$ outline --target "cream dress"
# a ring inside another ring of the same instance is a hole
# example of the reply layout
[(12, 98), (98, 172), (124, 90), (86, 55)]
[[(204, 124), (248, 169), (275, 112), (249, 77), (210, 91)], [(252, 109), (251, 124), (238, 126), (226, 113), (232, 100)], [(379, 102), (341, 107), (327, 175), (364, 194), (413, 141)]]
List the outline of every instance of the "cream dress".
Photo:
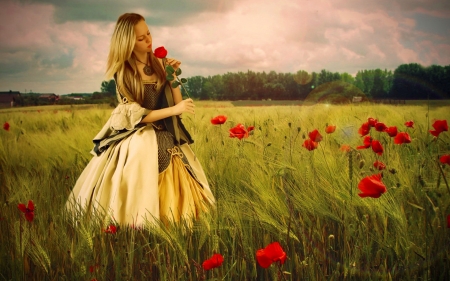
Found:
[[(101, 143), (107, 143), (101, 153), (92, 151), (93, 157), (78, 179), (67, 203), (69, 210), (75, 212), (81, 208), (89, 213), (93, 211), (99, 212), (104, 218), (110, 218), (118, 224), (125, 225), (141, 226), (146, 223), (160, 223), (179, 222), (185, 218), (189, 224), (203, 212), (207, 211), (214, 203), (214, 198), (201, 165), (188, 144), (177, 145), (174, 137), (165, 127), (162, 121), (151, 124), (138, 124), (150, 110), (158, 109), (161, 97), (164, 93), (164, 84), (152, 80), (144, 81), (145, 98), (142, 105), (135, 103), (129, 103), (125, 100), (114, 109), (109, 119), (101, 131), (94, 139)], [(122, 132), (121, 137), (113, 138), (116, 132)], [(178, 67), (179, 62), (171, 61), (172, 66)]]

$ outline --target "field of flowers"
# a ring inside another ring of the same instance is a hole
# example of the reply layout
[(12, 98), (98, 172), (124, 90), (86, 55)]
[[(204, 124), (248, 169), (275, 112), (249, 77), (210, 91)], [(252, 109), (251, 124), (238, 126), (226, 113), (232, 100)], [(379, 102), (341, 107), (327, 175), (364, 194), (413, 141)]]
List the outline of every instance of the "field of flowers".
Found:
[(447, 123), (450, 119), (449, 107), (418, 105), (391, 106), (371, 104), (251, 107), (234, 107), (227, 103), (198, 102), (196, 114), (183, 116), (183, 121), (195, 140), (192, 148), (202, 163), (217, 201), (216, 208), (203, 215), (189, 228), (186, 224), (141, 228), (120, 226), (85, 213), (75, 223), (63, 207), (78, 176), (91, 158), (92, 140), (113, 109), (105, 107), (49, 107), (0, 111), (0, 208), (0, 280), (450, 280), (450, 134)]

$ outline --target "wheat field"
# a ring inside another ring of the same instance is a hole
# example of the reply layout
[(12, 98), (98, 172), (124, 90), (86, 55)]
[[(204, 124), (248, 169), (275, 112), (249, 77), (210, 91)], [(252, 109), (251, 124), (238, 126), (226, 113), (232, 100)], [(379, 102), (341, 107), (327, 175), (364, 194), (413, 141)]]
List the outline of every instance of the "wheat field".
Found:
[[(110, 223), (94, 216), (74, 222), (64, 207), (72, 187), (91, 157), (92, 140), (113, 110), (105, 106), (57, 106), (0, 110), (0, 122), (10, 124), (9, 130), (1, 129), (0, 158), (0, 280), (450, 280), (450, 229), (447, 224), (447, 217), (450, 213), (449, 165), (440, 165), (439, 156), (450, 153), (450, 132), (444, 132), (436, 139), (429, 132), (434, 120), (450, 120), (449, 106), (405, 105), (396, 106), (372, 104), (251, 107), (234, 107), (228, 102), (197, 102), (196, 114), (182, 117), (195, 142), (192, 147), (203, 166), (217, 201), (215, 208), (195, 221), (191, 229), (185, 223), (141, 229), (120, 226), (115, 234), (102, 232)], [(385, 150), (381, 156), (368, 149), (355, 149), (364, 143), (357, 130), (370, 116), (411, 135), (412, 143), (396, 145), (387, 134), (371, 130), (371, 136), (381, 142)], [(372, 165), (378, 159), (386, 164), (382, 180), (388, 190), (378, 198), (359, 198), (358, 183), (365, 177), (379, 173)], [(274, 264), (266, 269), (259, 266), (255, 257), (256, 251), (275, 241), (279, 242), (288, 257), (284, 264)], [(241, 140), (230, 138), (228, 130), (239, 123), (256, 128), (249, 137)], [(317, 149), (310, 151), (301, 146), (315, 128), (324, 136)], [(204, 272), (200, 265), (214, 253), (222, 254), (225, 261), (218, 267)], [(17, 205), (30, 201), (35, 203), (34, 221), (28, 222)], [(209, 120), (218, 115), (229, 117), (224, 125), (214, 126)], [(336, 131), (330, 135), (325, 133), (326, 125), (336, 125)], [(414, 120), (414, 128), (406, 128), (404, 122)], [(351, 146), (351, 152), (341, 151), (341, 145)]]

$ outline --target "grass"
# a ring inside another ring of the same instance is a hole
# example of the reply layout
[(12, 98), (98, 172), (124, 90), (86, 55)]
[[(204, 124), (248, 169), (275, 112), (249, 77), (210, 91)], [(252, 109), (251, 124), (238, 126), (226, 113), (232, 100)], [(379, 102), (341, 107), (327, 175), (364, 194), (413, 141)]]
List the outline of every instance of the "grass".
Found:
[[(91, 158), (92, 139), (108, 118), (112, 109), (107, 107), (44, 107), (37, 109), (1, 110), (0, 121), (10, 123), (10, 131), (0, 130), (0, 232), (0, 280), (161, 280), (450, 280), (450, 232), (445, 220), (450, 213), (450, 191), (447, 186), (449, 166), (440, 167), (438, 156), (450, 153), (450, 132), (443, 132), (436, 141), (428, 132), (434, 119), (450, 119), (449, 107), (434, 107), (430, 111), (426, 105), (328, 105), (252, 107), (233, 107), (231, 103), (197, 102), (197, 114), (184, 116), (183, 121), (195, 140), (192, 148), (202, 163), (217, 201), (216, 208), (196, 221), (190, 231), (184, 224), (142, 229), (121, 226), (115, 234), (101, 232), (110, 223), (95, 218), (73, 220), (64, 208), (69, 193), (79, 175)], [(352, 150), (351, 154), (340, 151), (340, 145), (347, 144), (354, 148), (363, 144), (357, 129), (369, 117), (374, 117), (390, 126), (397, 125), (400, 131), (405, 131), (404, 121), (415, 120), (415, 129), (407, 128), (412, 140), (411, 144), (395, 145), (386, 133), (371, 132), (372, 136), (382, 142), (385, 150), (381, 157), (369, 150)], [(387, 164), (382, 180), (389, 190), (378, 199), (358, 197), (357, 185), (363, 177), (375, 174), (372, 164), (377, 159)], [(289, 256), (280, 273), (276, 265), (265, 270), (257, 265), (254, 252), (277, 240)], [(239, 123), (256, 126), (250, 137), (241, 141), (228, 137), (228, 129)], [(318, 129), (324, 136), (317, 150), (309, 151), (302, 147), (303, 141), (313, 129)], [(200, 264), (215, 252), (223, 254), (225, 262), (218, 268), (203, 273)], [(25, 203), (32, 199), (36, 206), (34, 222), (28, 223), (17, 208), (17, 203)], [(220, 114), (228, 116), (227, 122), (221, 126), (212, 126), (209, 119)], [(323, 132), (326, 124), (337, 125), (336, 133), (327, 135)]]

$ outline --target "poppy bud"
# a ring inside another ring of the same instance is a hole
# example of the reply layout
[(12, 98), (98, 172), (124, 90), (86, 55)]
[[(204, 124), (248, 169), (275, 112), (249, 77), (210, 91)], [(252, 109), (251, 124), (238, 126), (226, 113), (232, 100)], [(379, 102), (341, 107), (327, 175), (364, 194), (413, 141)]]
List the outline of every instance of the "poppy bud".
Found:
[(359, 168), (362, 169), (364, 167), (365, 163), (364, 159), (363, 161), (362, 159), (359, 163)]
[(393, 168), (388, 170), (390, 171), (389, 172), (392, 174), (396, 174), (397, 171)]
[(301, 129), (299, 126), (297, 129), (298, 133), (302, 130)]
[(289, 128), (291, 128), (291, 122), (288, 123)]

